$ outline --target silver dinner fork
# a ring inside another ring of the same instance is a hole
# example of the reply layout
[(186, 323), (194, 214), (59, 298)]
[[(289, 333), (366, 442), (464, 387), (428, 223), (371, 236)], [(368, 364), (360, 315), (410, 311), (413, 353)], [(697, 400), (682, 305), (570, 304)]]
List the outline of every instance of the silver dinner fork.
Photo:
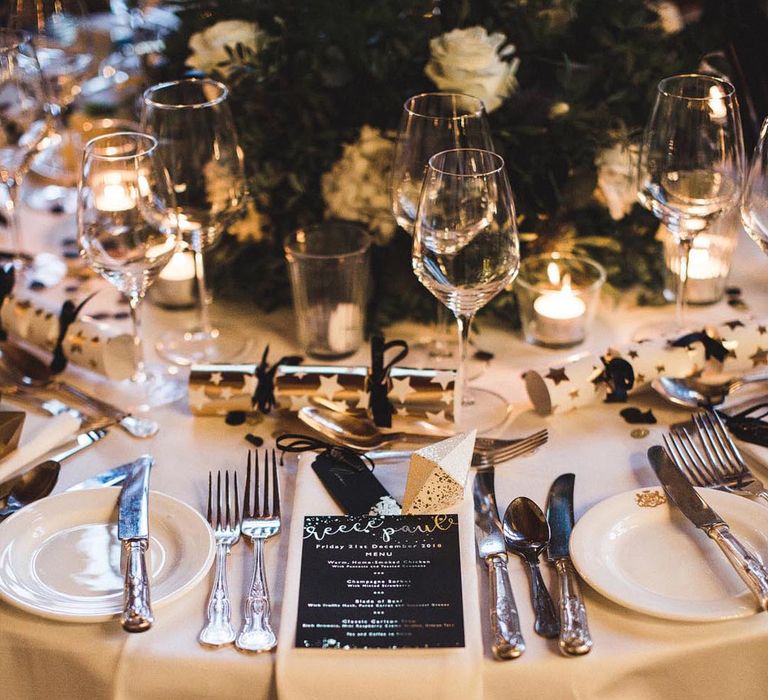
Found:
[(759, 497), (768, 503), (768, 493), (763, 484), (751, 471), (718, 415), (713, 411), (693, 415), (693, 422), (702, 450), (685, 427), (681, 428), (664, 438), (670, 455), (693, 485), (715, 488), (751, 498)]
[(250, 539), (253, 545), (254, 559), (254, 566), (250, 589), (244, 605), (244, 621), (235, 643), (237, 648), (247, 651), (261, 652), (273, 649), (276, 645), (276, 637), (270, 625), (270, 602), (264, 563), (264, 541), (280, 532), (280, 498), (276, 456), (274, 447), (271, 452), (272, 471), (272, 494), (270, 499), (269, 451), (264, 451), (263, 486), (260, 482), (258, 452), (254, 451), (255, 456), (253, 493), (251, 493), (252, 463), (251, 451), (248, 452), (246, 482), (243, 509), (242, 533)]
[(475, 450), (471, 461), (472, 466), (481, 469), (490, 467), (513, 458), (523, 456), (532, 452), (539, 447), (545, 444), (548, 440), (548, 431), (544, 429), (517, 441), (513, 444), (491, 450)]
[(199, 642), (205, 645), (218, 646), (230, 643), (235, 640), (235, 632), (231, 622), (231, 604), (229, 598), (226, 567), (227, 557), (231, 549), (239, 540), (241, 531), (237, 474), (233, 473), (233, 494), (230, 490), (230, 472), (226, 470), (224, 480), (224, 491), (222, 495), (222, 485), (221, 470), (217, 475), (214, 509), (214, 494), (212, 472), (209, 472), (207, 519), (213, 529), (216, 547), (216, 564), (214, 581), (207, 607), (207, 623), (199, 635)]

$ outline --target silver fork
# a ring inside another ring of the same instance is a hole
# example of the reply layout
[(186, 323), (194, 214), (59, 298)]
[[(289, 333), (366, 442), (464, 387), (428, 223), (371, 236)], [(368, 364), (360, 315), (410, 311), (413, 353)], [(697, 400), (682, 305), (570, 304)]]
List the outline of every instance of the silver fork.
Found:
[[(212, 472), (209, 472), (209, 484), (207, 514), (207, 519), (214, 531), (216, 547), (216, 565), (214, 581), (207, 607), (207, 623), (199, 635), (199, 640), (203, 645), (218, 646), (230, 643), (235, 640), (235, 632), (231, 622), (231, 605), (228, 591), (226, 567), (226, 561), (231, 549), (239, 540), (241, 531), (237, 474), (233, 474), (233, 498), (230, 492), (230, 472), (225, 470), (223, 502), (221, 470), (217, 475), (215, 502), (215, 514), (213, 504), (213, 485)], [(224, 505), (224, 514), (221, 513)]]
[(250, 589), (244, 605), (244, 621), (235, 643), (240, 650), (260, 652), (268, 651), (276, 647), (276, 637), (270, 625), (270, 602), (264, 563), (264, 541), (280, 532), (280, 499), (276, 457), (274, 447), (271, 452), (272, 470), (272, 495), (270, 500), (269, 451), (264, 451), (263, 490), (260, 483), (258, 452), (254, 451), (255, 457), (253, 496), (253, 507), (251, 507), (251, 484), (252, 462), (251, 450), (248, 451), (246, 482), (243, 509), (242, 533), (250, 539), (253, 545), (254, 557), (254, 566)]
[(752, 473), (724, 425), (719, 415), (713, 411), (708, 411), (694, 416), (694, 425), (718, 481), (729, 490), (742, 495), (761, 498), (768, 504), (768, 494), (762, 482)]
[(529, 454), (539, 447), (545, 444), (548, 440), (548, 431), (543, 429), (524, 438), (510, 445), (491, 450), (480, 450), (476, 449), (473, 454), (471, 465), (474, 467), (483, 468), (487, 468), (499, 463), (518, 457)]

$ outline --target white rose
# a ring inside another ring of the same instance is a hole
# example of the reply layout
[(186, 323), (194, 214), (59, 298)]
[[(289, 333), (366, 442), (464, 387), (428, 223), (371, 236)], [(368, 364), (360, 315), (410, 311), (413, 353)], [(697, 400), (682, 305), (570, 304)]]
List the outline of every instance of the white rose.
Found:
[(651, 2), (647, 5), (650, 9), (657, 13), (662, 30), (666, 34), (674, 34), (680, 32), (684, 27), (685, 23), (677, 3), (665, 0), (656, 2)]
[(248, 51), (256, 55), (266, 41), (266, 33), (262, 31), (256, 23), (239, 20), (226, 20), (217, 23), (201, 32), (193, 34), (189, 41), (189, 48), (192, 52), (186, 62), (186, 66), (208, 74), (216, 71), (228, 73), (231, 67), (222, 67), (232, 60), (226, 49), (229, 46), (233, 51), (239, 43)]
[(321, 183), (327, 217), (362, 222), (375, 234), (377, 243), (384, 244), (393, 236), (396, 226), (390, 207), (389, 192), (389, 181), (394, 145), (392, 140), (383, 136), (379, 130), (366, 125), (361, 128), (358, 142), (344, 145), (341, 157), (323, 177)]
[(477, 26), (465, 29), (455, 29), (430, 41), (431, 56), (424, 73), (435, 83), (439, 90), (460, 92), (474, 96), (482, 100), (489, 113), (499, 107), (504, 99), (517, 88), (516, 74), (519, 64), (518, 58), (508, 61), (503, 59), (514, 53), (515, 47), (511, 44), (502, 48), (506, 41), (506, 36), (501, 33), (488, 34), (484, 27)]
[(597, 169), (597, 187), (596, 196), (603, 201), (608, 208), (611, 218), (615, 220), (620, 220), (630, 212), (637, 199), (637, 183), (638, 145), (623, 141), (617, 143), (613, 146), (598, 153), (595, 162)]

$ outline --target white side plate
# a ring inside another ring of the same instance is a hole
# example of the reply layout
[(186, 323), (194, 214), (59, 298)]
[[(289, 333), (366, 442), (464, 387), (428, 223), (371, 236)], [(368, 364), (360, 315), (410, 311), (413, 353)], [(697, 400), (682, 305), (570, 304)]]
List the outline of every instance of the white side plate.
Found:
[[(47, 618), (73, 622), (92, 622), (109, 620), (122, 611), (123, 578), (120, 567), (122, 546), (117, 537), (117, 504), (120, 488), (100, 488), (62, 494), (44, 499), (19, 511), (0, 525), (0, 597), (14, 606)], [(153, 607), (157, 608), (183, 595), (205, 576), (213, 561), (215, 546), (212, 531), (203, 517), (183, 502), (153, 490), (149, 498), (149, 547), (150, 587)]]
[[(622, 493), (597, 504), (578, 521), (573, 531), (570, 544), (573, 563), (584, 580), (606, 597), (628, 608), (657, 617), (685, 621), (716, 621), (748, 616), (758, 612), (755, 600), (715, 543), (693, 525), (672, 505), (665, 501), (656, 505), (665, 494), (660, 487)], [(740, 496), (710, 489), (697, 489), (710, 506), (728, 523), (734, 534), (753, 550), (763, 562), (768, 561), (768, 508)]]

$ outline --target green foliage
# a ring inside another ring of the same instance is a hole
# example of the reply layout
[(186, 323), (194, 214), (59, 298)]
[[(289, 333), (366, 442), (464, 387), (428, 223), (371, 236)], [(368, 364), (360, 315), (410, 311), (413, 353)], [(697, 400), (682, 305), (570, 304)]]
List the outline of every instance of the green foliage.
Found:
[[(168, 45), (173, 73), (183, 74), (189, 35), (226, 18), (255, 21), (270, 37), (257, 55), (233, 47), (237, 64), (227, 76), (251, 187), (271, 223), (271, 235), (257, 243), (241, 243), (228, 235), (212, 254), (211, 277), (219, 292), (248, 296), (266, 309), (289, 302), (281, 242), (285, 234), (301, 224), (322, 219), (324, 210), (319, 180), (340, 155), (342, 143), (354, 141), (364, 123), (386, 131), (397, 127), (401, 105), (409, 95), (436, 89), (423, 73), (429, 57), (429, 39), (455, 27), (483, 26), (506, 35), (521, 61), (517, 76), (520, 88), (490, 116), (496, 149), (505, 157), (517, 204), (524, 249), (531, 251), (565, 248), (589, 254), (607, 266), (610, 284), (618, 290), (640, 285), (647, 301), (659, 297), (662, 260), (653, 217), (638, 206), (623, 220), (614, 222), (592, 196), (596, 183), (595, 153), (621, 134), (643, 127), (658, 79), (676, 72), (696, 70), (700, 55), (714, 48), (717, 33), (705, 20), (671, 37), (661, 33), (656, 15), (643, 0), (436, 0), (388, 0), (384, 2), (337, 0), (191, 0), (182, 3), (183, 31)], [(406, 316), (424, 319), (431, 315), (434, 304), (410, 271), (409, 239), (401, 232), (388, 246), (374, 251), (374, 277), (377, 288), (373, 309), (378, 326)], [(513, 294), (501, 294), (492, 304), (492, 311), (507, 319), (517, 318)], [(549, 108), (560, 102), (568, 104), (568, 112), (552, 118)]]

